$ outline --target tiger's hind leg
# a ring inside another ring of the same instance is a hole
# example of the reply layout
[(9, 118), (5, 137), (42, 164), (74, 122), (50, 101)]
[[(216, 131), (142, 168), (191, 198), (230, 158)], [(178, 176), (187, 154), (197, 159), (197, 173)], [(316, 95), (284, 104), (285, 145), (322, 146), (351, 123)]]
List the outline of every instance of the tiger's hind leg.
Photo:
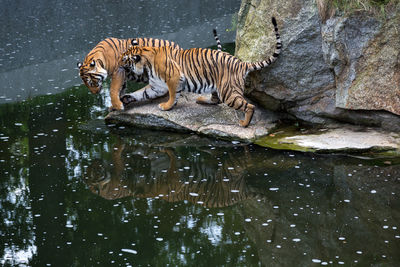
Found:
[(253, 116), (254, 112), (254, 105), (250, 104), (246, 102), (246, 108), (244, 109), (245, 115), (245, 116), (244, 120), (239, 120), (239, 124), (243, 127), (247, 127), (249, 124)]
[(196, 103), (201, 104), (208, 104), (215, 105), (221, 103), (221, 102), (216, 91), (214, 93), (213, 91), (210, 98), (207, 98), (203, 96), (201, 96), (196, 99)]
[(239, 120), (239, 124), (243, 127), (247, 127), (249, 124), (253, 116), (254, 112), (254, 105), (251, 104), (246, 101), (242, 95), (235, 93), (237, 94), (232, 94), (225, 102), (228, 106), (232, 107), (236, 110), (241, 110), (245, 113), (245, 117), (244, 120)]

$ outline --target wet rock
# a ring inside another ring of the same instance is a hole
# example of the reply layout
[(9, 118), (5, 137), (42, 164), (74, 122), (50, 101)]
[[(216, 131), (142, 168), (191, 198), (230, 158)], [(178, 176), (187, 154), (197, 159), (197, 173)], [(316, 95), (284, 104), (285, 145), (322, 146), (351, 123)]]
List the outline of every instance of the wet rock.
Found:
[[(264, 111), (260, 108), (257, 108), (250, 126), (245, 128), (239, 126), (238, 121), (242, 114), (222, 104), (218, 105), (200, 105), (194, 102), (198, 95), (194, 94), (188, 94), (183, 96), (171, 111), (161, 111), (157, 105), (167, 99), (163, 98), (150, 102), (133, 105), (125, 111), (116, 111), (107, 115), (106, 120), (108, 124), (128, 125), (134, 128), (142, 128), (180, 132), (192, 132), (221, 139), (251, 142), (258, 145), (276, 149), (293, 150), (306, 152), (335, 153), (346, 153), (385, 152), (387, 156), (400, 156), (400, 137), (398, 133), (379, 131), (375, 129), (341, 124), (335, 127), (319, 129), (312, 128), (299, 130), (292, 126), (285, 128), (278, 128), (275, 123), (279, 118), (271, 112)], [(190, 142), (194, 144), (199, 141), (181, 138), (184, 144)], [(158, 132), (160, 142), (167, 142), (164, 138), (165, 134)], [(168, 141), (178, 144), (176, 140), (172, 139)]]
[(292, 133), (288, 134), (284, 132), (276, 134), (270, 134), (270, 136), (262, 138), (255, 143), (270, 147), (294, 150), (308, 152), (333, 153), (350, 153), (375, 152), (385, 152), (387, 156), (400, 156), (400, 136), (398, 133), (377, 131), (377, 130), (360, 127), (356, 127), (347, 125), (349, 126), (339, 128), (323, 129), (309, 133)]
[(179, 100), (176, 106), (171, 111), (162, 111), (158, 108), (158, 104), (167, 100), (163, 98), (148, 102), (138, 104), (132, 103), (128, 110), (124, 111), (118, 111), (108, 114), (105, 119), (108, 124), (124, 124), (135, 127), (183, 132), (193, 132), (209, 136), (232, 140), (251, 141), (266, 135), (275, 126), (274, 122), (278, 120), (278, 116), (271, 112), (256, 108), (254, 115), (249, 127), (245, 128), (239, 126), (238, 121), (245, 115), (241, 112), (233, 109), (223, 104), (217, 105), (201, 105), (196, 103), (197, 94), (184, 94)]
[(298, 119), (309, 122), (325, 124), (340, 121), (370, 126), (374, 126), (393, 131), (398, 131), (400, 127), (400, 42), (398, 26), (400, 22), (400, 5), (388, 10), (383, 19), (366, 12), (353, 12), (352, 14), (340, 15), (332, 7), (332, 1), (295, 0), (285, 1), (271, 1), (243, 0), (239, 13), (236, 47), (236, 55), (244, 61), (257, 61), (265, 58), (273, 51), (275, 42), (270, 23), (266, 16), (277, 16), (283, 44), (281, 57), (269, 68), (250, 74), (247, 80), (246, 92), (250, 98), (265, 108), (273, 110), (284, 110)]

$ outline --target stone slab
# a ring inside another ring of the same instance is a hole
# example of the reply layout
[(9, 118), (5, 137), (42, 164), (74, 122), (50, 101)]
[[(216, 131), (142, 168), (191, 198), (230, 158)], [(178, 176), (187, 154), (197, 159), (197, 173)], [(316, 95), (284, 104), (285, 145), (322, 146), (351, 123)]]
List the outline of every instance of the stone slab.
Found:
[(308, 134), (309, 133), (285, 133), (285, 131), (281, 131), (276, 134), (272, 133), (267, 137), (262, 138), (256, 142), (257, 144), (280, 149), (312, 152), (329, 153), (360, 153), (373, 151), (374, 152), (390, 152), (390, 156), (400, 156), (400, 136), (398, 133), (390, 132), (384, 132), (369, 128), (345, 125), (340, 128), (330, 129), (323, 129), (319, 131)]
[(201, 105), (196, 103), (197, 94), (186, 93), (180, 97), (176, 106), (171, 111), (163, 111), (158, 108), (158, 104), (167, 100), (163, 98), (141, 103), (132, 103), (126, 111), (115, 111), (107, 115), (105, 119), (107, 124), (122, 124), (135, 127), (183, 132), (191, 132), (224, 139), (251, 142), (268, 134), (272, 128), (277, 125), (273, 122), (278, 120), (278, 116), (271, 112), (256, 108), (253, 118), (250, 124), (246, 129), (238, 125), (239, 118), (243, 118), (244, 113), (233, 109), (223, 104), (215, 105)]
[(394, 155), (400, 156), (400, 134), (392, 132), (382, 131), (373, 128), (343, 124), (338, 124), (334, 127), (322, 129), (312, 128), (305, 131), (295, 130), (293, 125), (288, 128), (278, 128), (275, 122), (280, 119), (276, 114), (257, 107), (251, 123), (246, 129), (238, 125), (238, 121), (244, 114), (223, 104), (215, 105), (200, 105), (195, 102), (198, 95), (194, 94), (185, 94), (179, 100), (176, 106), (171, 111), (161, 111), (157, 105), (168, 98), (163, 98), (141, 103), (133, 103), (124, 111), (115, 111), (107, 115), (105, 119), (107, 124), (127, 125), (133, 127), (160, 130), (160, 136), (164, 131), (183, 132), (191, 132), (219, 139), (233, 140), (252, 143), (269, 148), (308, 152), (331, 153), (362, 153), (371, 151), (378, 152), (390, 152)]

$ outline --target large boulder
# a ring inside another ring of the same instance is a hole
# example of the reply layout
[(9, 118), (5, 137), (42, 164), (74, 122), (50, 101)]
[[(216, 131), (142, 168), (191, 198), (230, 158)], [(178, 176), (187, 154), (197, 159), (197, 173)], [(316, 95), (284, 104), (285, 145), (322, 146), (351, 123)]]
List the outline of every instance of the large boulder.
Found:
[(247, 92), (250, 97), (256, 100), (265, 94), (271, 103), (263, 103), (265, 107), (281, 108), (282, 104), (291, 109), (291, 103), (298, 103), (316, 96), (333, 87), (335, 80), (329, 66), (325, 63), (321, 46), (322, 40), (320, 32), (318, 10), (313, 0), (289, 1), (266, 1), (244, 0), (240, 8), (236, 44), (236, 55), (244, 61), (257, 61), (267, 58), (275, 50), (275, 37), (270, 19), (271, 16), (276, 16), (283, 44), (283, 50), (281, 56), (272, 67), (258, 72), (251, 73), (248, 80), (250, 84), (247, 88)]
[(400, 130), (400, 52), (400, 37), (398, 27), (400, 23), (400, 4), (388, 11), (385, 18), (374, 16), (366, 12), (354, 12), (347, 15), (334, 15), (335, 11), (329, 1), (301, 0), (276, 1), (243, 0), (239, 13), (236, 46), (236, 55), (244, 61), (258, 61), (267, 57), (273, 52), (275, 39), (269, 17), (276, 16), (281, 34), (283, 45), (281, 57), (269, 68), (250, 74), (247, 80), (246, 95), (265, 108), (275, 110), (284, 110), (298, 119), (314, 123), (327, 123), (341, 121), (380, 127), (392, 130)]

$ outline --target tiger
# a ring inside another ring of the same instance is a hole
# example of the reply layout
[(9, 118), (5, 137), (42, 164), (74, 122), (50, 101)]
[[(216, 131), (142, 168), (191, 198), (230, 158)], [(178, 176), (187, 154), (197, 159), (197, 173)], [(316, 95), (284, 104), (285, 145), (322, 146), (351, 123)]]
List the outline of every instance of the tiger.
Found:
[(132, 72), (138, 75), (146, 74), (149, 78), (149, 87), (142, 91), (124, 95), (120, 98), (125, 107), (132, 102), (156, 98), (169, 92), (169, 100), (158, 105), (161, 110), (171, 110), (176, 103), (181, 91), (187, 91), (197, 93), (211, 93), (211, 98), (209, 99), (202, 97), (197, 98), (196, 102), (202, 104), (217, 104), (221, 102), (237, 110), (242, 110), (245, 114), (244, 119), (239, 121), (239, 125), (243, 127), (247, 127), (251, 121), (254, 111), (254, 105), (247, 102), (244, 98), (244, 90), (245, 78), (250, 72), (264, 68), (276, 61), (281, 51), (282, 45), (277, 25), (276, 19), (272, 16), (272, 21), (276, 38), (276, 47), (274, 53), (266, 60), (258, 62), (252, 63), (243, 62), (234, 56), (224, 52), (209, 49), (195, 48), (184, 50), (179, 50), (166, 47), (141, 47), (136, 40), (132, 40), (132, 46), (122, 56), (119, 64), (125, 68), (130, 68)]
[[(91, 192), (109, 200), (114, 200), (127, 197), (146, 198), (159, 198), (169, 202), (189, 201), (209, 208), (226, 207), (247, 200), (267, 200), (265, 195), (261, 191), (247, 183), (246, 171), (252, 160), (250, 156), (242, 158), (238, 158), (229, 153), (221, 158), (222, 166), (218, 168), (204, 168), (204, 162), (195, 160), (187, 162), (190, 166), (191, 178), (183, 177), (179, 170), (180, 163), (174, 149), (170, 148), (157, 149), (151, 148), (145, 149), (141, 146), (132, 145), (128, 146), (122, 142), (117, 142), (112, 150), (112, 164), (107, 164), (109, 160), (94, 159), (87, 168), (85, 174), (85, 180)], [(124, 150), (129, 150), (128, 154), (139, 156), (145, 161), (131, 160), (129, 165), (133, 168), (145, 165), (147, 175), (141, 175), (136, 171), (132, 173), (126, 169), (126, 159)], [(228, 166), (235, 166), (234, 169)]]
[[(168, 46), (174, 49), (180, 50), (179, 45), (171, 41), (159, 39), (147, 38), (123, 39), (111, 38), (107, 38), (97, 44), (88, 54), (82, 63), (80, 62), (76, 63), (79, 70), (79, 74), (84, 83), (94, 95), (101, 91), (103, 82), (109, 77), (111, 77), (110, 90), (111, 104), (110, 111), (123, 109), (123, 105), (120, 100), (120, 96), (124, 95), (127, 85), (127, 80), (146, 83), (148, 82), (148, 78), (144, 75), (137, 75), (122, 68), (118, 65), (118, 62), (123, 52), (124, 52), (130, 47), (132, 40), (136, 40), (137, 46), (158, 47)], [(222, 52), (222, 46), (216, 31), (214, 29), (213, 33), (217, 44), (217, 50)], [(139, 92), (149, 88), (149, 86), (146, 86), (138, 91)]]

